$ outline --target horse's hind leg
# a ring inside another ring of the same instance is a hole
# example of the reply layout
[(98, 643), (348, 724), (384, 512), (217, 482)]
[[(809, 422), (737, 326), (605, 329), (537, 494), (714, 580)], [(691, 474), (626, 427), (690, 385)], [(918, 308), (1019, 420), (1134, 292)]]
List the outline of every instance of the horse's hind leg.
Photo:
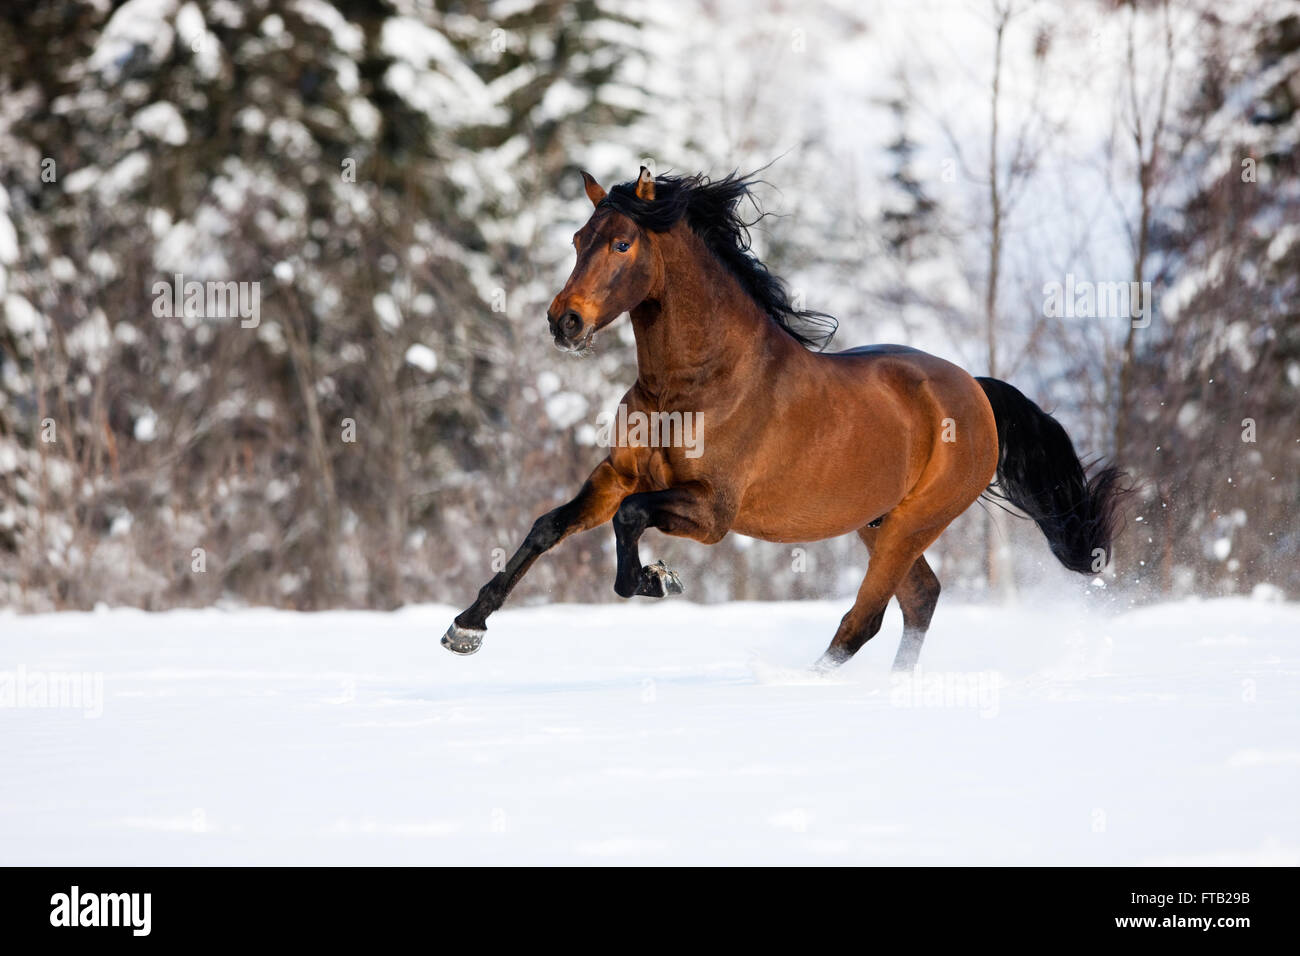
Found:
[(898, 672), (910, 672), (916, 665), (940, 592), (940, 583), (923, 555), (916, 559), (901, 583), (896, 594), (902, 610), (904, 627), (902, 638), (893, 663), (893, 671)]
[[(852, 608), (845, 615), (830, 645), (815, 665), (818, 670), (830, 670), (850, 659), (879, 629), (889, 600), (897, 593), (904, 610), (905, 634), (910, 625), (918, 629), (901, 645), (894, 665), (896, 669), (909, 669), (915, 662), (937, 595), (937, 587), (930, 599), (924, 596), (930, 591), (927, 579), (935, 579), (921, 553), (937, 536), (942, 527), (909, 532), (903, 526), (903, 516), (895, 514), (886, 519), (886, 524), (880, 529), (863, 528), (859, 533), (871, 552), (868, 571)], [(919, 564), (923, 570), (913, 570)]]
[[(915, 668), (941, 589), (939, 581), (923, 555), (915, 560), (901, 581), (895, 594), (902, 611), (904, 630), (892, 669), (897, 672), (909, 672)], [(859, 530), (858, 534), (870, 552), (874, 549), (878, 529), (867, 526)]]

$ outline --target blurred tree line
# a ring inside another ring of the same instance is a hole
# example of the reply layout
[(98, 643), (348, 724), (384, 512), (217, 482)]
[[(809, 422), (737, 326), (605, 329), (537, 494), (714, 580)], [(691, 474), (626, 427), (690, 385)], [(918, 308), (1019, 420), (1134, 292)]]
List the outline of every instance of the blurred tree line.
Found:
[[(586, 214), (576, 168), (623, 180), (639, 166), (722, 173), (799, 149), (767, 177), (782, 188), (771, 204), (800, 214), (756, 229), (757, 249), (808, 301), (846, 318), (837, 347), (899, 338), (925, 345), (941, 329), (976, 374), (990, 367), (1056, 407), (1083, 447), (1115, 455), (1143, 484), (1112, 580), (1140, 595), (1246, 592), (1261, 583), (1300, 593), (1296, 510), (1300, 493), (1297, 168), (1300, 20), (1292, 9), (1234, 20), (1197, 13), (1199, 70), (1158, 106), (1165, 121), (1136, 148), (1143, 244), (1138, 269), (1171, 304), (1126, 349), (1095, 345), (1077, 328), (1056, 328), (1016, 283), (1016, 262), (990, 274), (989, 236), (1018, 228), (1004, 191), (1032, 178), (1035, 165), (1014, 151), (970, 163), (991, 171), (953, 202), (916, 133), (927, 104), (904, 71), (885, 76), (878, 149), (847, 156), (825, 145), (841, 133), (832, 109), (818, 116), (806, 103), (852, 92), (842, 65), (808, 43), (879, 43), (867, 16), (844, 2), (790, 20), (781, 6), (683, 2), (666, 11), (631, 1), (325, 0), (55, 0), (7, 5), (0, 16), (0, 566), (5, 605), (31, 610), (129, 604), (152, 608), (231, 601), (310, 608), (467, 600), (540, 512), (571, 496), (600, 455), (593, 427), (636, 376), (626, 322), (588, 363), (564, 361), (545, 336), (544, 309), (570, 267), (568, 237)], [(714, 549), (658, 537), (654, 543), (701, 600), (825, 596), (855, 588), (866, 561), (855, 539), (792, 550), (730, 537)], [(571, 541), (531, 573), (520, 596), (592, 601), (610, 595), (612, 536), (599, 531)], [(258, 283), (257, 324), (197, 311), (158, 316), (156, 287), (183, 280)], [(981, 591), (989, 568), (976, 510), (939, 544), (946, 584)], [(1069, 18), (1159, 20), (1160, 4), (1077, 3), (1026, 34), (1039, 69)], [(1050, 560), (1030, 533), (1009, 529), (1033, 562)]]

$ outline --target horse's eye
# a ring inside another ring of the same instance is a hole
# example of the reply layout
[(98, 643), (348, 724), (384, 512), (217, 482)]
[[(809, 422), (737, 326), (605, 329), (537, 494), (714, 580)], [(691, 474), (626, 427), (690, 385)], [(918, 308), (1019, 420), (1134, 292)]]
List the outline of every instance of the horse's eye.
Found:
[(625, 240), (620, 240), (615, 243), (615, 249), (619, 252), (627, 252), (630, 248), (631, 243)]

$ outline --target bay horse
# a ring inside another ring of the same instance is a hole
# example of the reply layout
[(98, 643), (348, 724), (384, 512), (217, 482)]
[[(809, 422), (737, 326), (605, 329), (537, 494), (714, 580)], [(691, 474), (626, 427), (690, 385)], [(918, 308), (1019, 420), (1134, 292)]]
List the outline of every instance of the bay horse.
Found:
[(547, 311), (548, 328), (560, 350), (587, 354), (596, 335), (629, 312), (636, 343), (638, 378), (622, 400), (629, 415), (693, 413), (704, 434), (693, 452), (639, 436), (614, 444), (573, 499), (538, 518), (517, 551), (452, 624), (441, 643), (456, 654), (473, 654), (482, 644), (488, 619), (538, 557), (572, 534), (612, 521), (617, 547), (616, 594), (657, 598), (683, 590), (678, 577), (661, 563), (643, 565), (638, 542), (647, 527), (713, 545), (731, 531), (774, 542), (807, 542), (857, 532), (870, 553), (865, 579), (816, 668), (828, 671), (849, 659), (879, 630), (888, 601), (897, 596), (905, 625), (893, 669), (907, 671), (915, 667), (941, 588), (923, 553), (952, 521), (989, 489), (1036, 520), (1060, 562), (1077, 573), (1099, 572), (1109, 558), (1122, 473), (1108, 466), (1089, 477), (1063, 427), (1013, 386), (992, 378), (975, 378), (954, 364), (912, 348), (883, 344), (829, 354), (821, 351), (836, 327), (829, 316), (796, 308), (786, 287), (750, 250), (748, 227), (738, 208), (757, 180), (734, 173), (714, 182), (703, 176), (653, 176), (643, 166), (637, 179), (606, 190), (583, 171), (584, 189), (595, 210), (574, 237), (577, 265)]

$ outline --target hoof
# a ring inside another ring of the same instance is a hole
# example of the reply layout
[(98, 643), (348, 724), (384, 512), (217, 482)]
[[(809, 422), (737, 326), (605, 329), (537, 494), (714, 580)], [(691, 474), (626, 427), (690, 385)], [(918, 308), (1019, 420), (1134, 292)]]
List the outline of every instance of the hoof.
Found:
[(441, 640), (441, 644), (450, 651), (459, 655), (471, 655), (479, 650), (486, 632), (482, 629), (462, 628), (453, 623)]
[(669, 594), (684, 594), (684, 587), (677, 573), (665, 566), (662, 559), (643, 569), (643, 573), (649, 581), (657, 582), (657, 596), (665, 596)]
[(812, 665), (811, 671), (817, 676), (828, 676), (845, 663), (852, 656), (841, 651), (829, 649)]

